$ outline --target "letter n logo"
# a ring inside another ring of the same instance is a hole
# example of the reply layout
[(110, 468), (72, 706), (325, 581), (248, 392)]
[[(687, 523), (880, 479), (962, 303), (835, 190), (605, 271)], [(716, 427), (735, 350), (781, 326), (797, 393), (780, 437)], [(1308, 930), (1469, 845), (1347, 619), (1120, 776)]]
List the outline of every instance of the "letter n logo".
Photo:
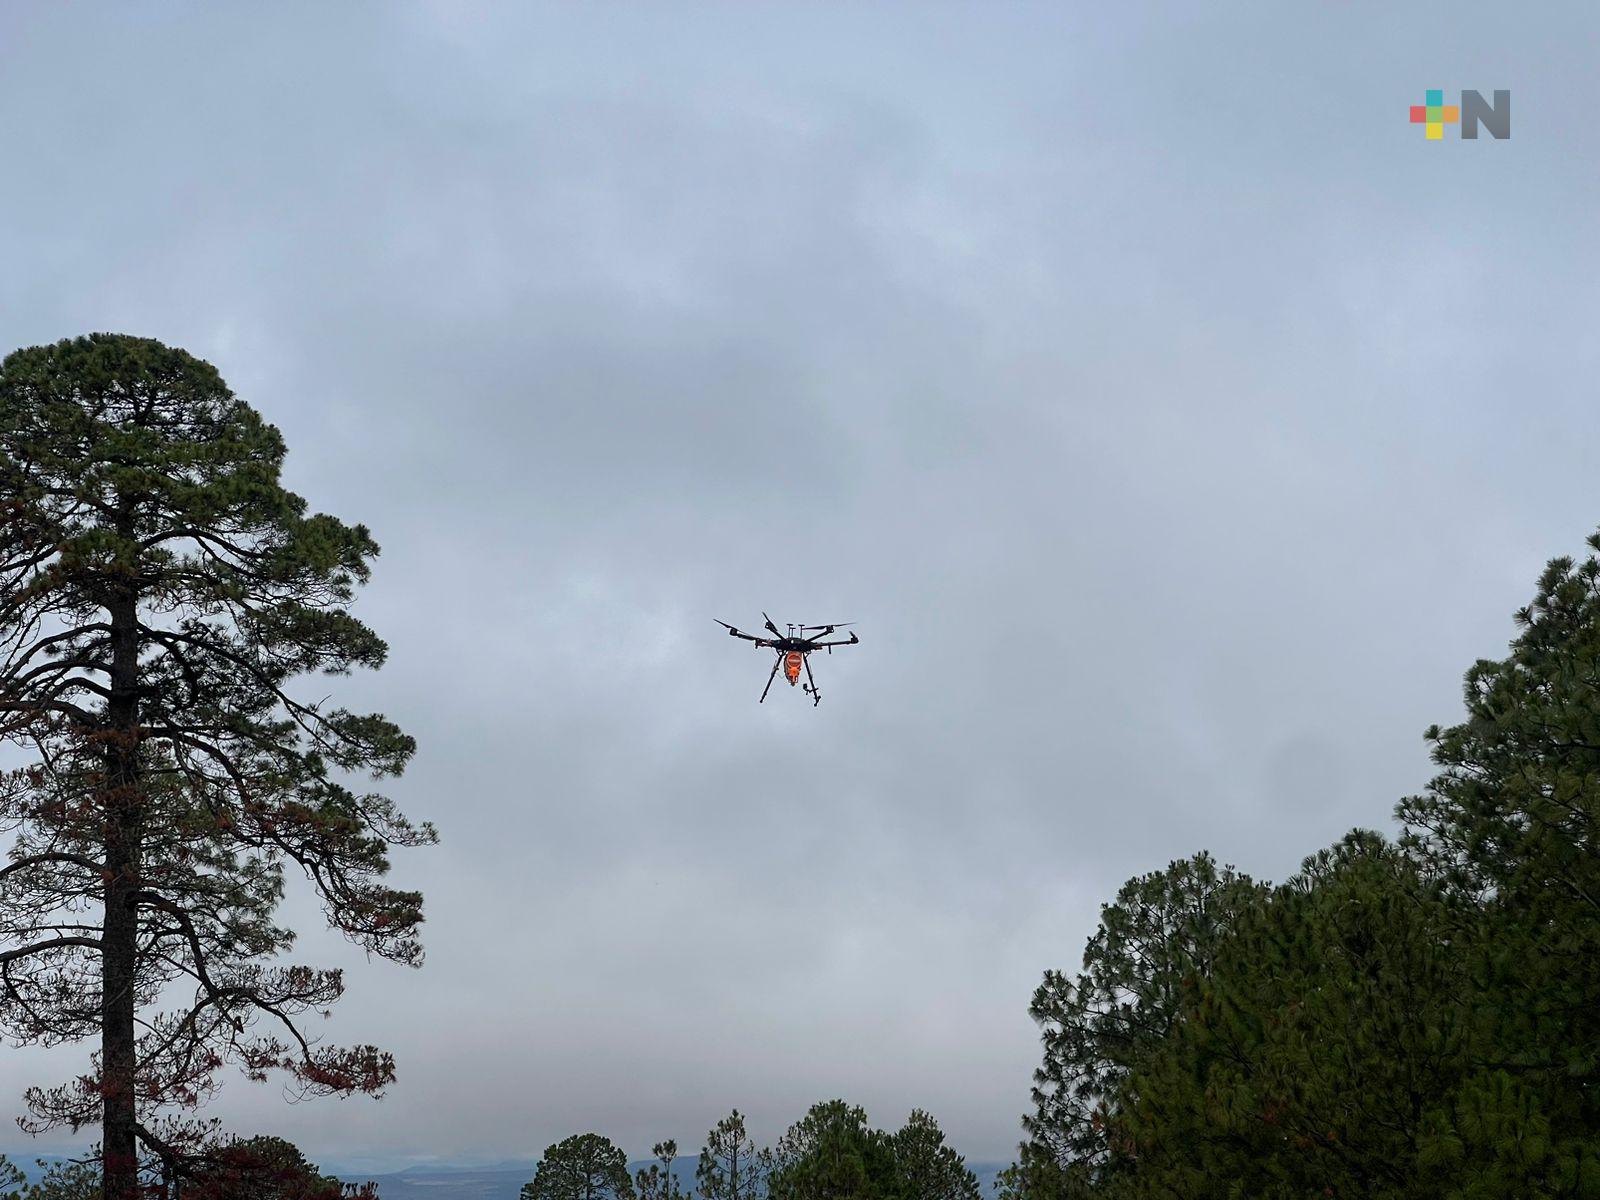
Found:
[(1501, 140), (1509, 138), (1511, 114), (1509, 90), (1495, 90), (1493, 106), (1488, 105), (1479, 91), (1463, 90), (1461, 94), (1460, 115), (1460, 137), (1464, 139), (1477, 139), (1479, 124), (1483, 125), (1494, 139)]

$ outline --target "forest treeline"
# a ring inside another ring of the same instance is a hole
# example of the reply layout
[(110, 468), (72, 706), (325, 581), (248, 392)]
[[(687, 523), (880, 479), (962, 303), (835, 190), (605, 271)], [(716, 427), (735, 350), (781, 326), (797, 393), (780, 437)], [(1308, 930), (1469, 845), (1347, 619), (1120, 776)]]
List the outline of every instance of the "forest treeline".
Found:
[(657, 1162), (630, 1175), (626, 1154), (605, 1137), (592, 1133), (573, 1136), (549, 1147), (537, 1165), (535, 1176), (521, 1191), (522, 1200), (760, 1200), (821, 1200), (856, 1196), (864, 1200), (980, 1200), (979, 1183), (929, 1114), (916, 1109), (900, 1129), (891, 1133), (871, 1126), (864, 1110), (840, 1099), (816, 1104), (770, 1148), (758, 1146), (749, 1133), (743, 1116), (736, 1110), (711, 1128), (696, 1163), (694, 1185), (684, 1188), (676, 1164), (678, 1145), (670, 1140), (652, 1148)]
[(1078, 973), (1048, 972), (1031, 1002), (1044, 1044), (1020, 1162), (1001, 1178), (1007, 1200), (1347, 1197), (1525, 1200), (1600, 1196), (1600, 560), (1550, 562), (1505, 659), (1478, 662), (1465, 674), (1465, 720), (1426, 732), (1438, 772), (1425, 793), (1399, 803), (1397, 837), (1359, 829), (1306, 859), (1297, 875), (1276, 887), (1254, 881), (1200, 854), (1129, 882), (1104, 910)]
[[(630, 1173), (628, 1155), (608, 1138), (592, 1132), (571, 1136), (547, 1148), (520, 1194), (522, 1200), (798, 1200), (851, 1197), (874, 1200), (981, 1200), (978, 1181), (928, 1112), (914, 1110), (901, 1128), (891, 1133), (871, 1126), (863, 1109), (837, 1100), (816, 1104), (771, 1147), (760, 1147), (749, 1133), (743, 1115), (735, 1110), (711, 1129), (693, 1166), (694, 1183), (686, 1188), (677, 1142), (667, 1141), (653, 1146), (654, 1163)], [(289, 1143), (269, 1136), (238, 1141), (219, 1136), (202, 1159), (194, 1163), (177, 1192), (187, 1200), (379, 1200), (379, 1187), (346, 1183), (324, 1174)], [(28, 1185), (20, 1171), (0, 1156), (0, 1197), (9, 1200), (101, 1200), (101, 1170), (97, 1151), (84, 1160), (53, 1163), (39, 1181)], [(158, 1194), (163, 1185), (151, 1184), (150, 1195)]]

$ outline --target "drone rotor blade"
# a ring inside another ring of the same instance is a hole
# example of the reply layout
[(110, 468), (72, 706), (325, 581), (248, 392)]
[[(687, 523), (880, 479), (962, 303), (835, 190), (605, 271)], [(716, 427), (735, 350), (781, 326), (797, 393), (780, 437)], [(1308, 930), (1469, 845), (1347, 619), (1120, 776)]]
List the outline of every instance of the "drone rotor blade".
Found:
[(845, 628), (855, 623), (851, 622), (845, 622), (822, 625), (811, 625), (798, 627), (804, 630), (830, 630), (838, 628)]
[(763, 611), (763, 616), (765, 620), (765, 627), (776, 637), (781, 637), (781, 635), (769, 616)]

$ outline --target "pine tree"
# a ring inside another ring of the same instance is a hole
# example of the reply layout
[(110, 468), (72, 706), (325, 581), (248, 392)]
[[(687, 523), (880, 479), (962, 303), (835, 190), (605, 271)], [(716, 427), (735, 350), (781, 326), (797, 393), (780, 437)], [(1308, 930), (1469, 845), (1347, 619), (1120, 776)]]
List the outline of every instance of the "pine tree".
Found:
[[(1471, 950), (1473, 1020), (1481, 1042), (1476, 1073), (1436, 1128), (1435, 1152), (1465, 1176), (1495, 1180), (1511, 1194), (1600, 1194), (1600, 672), (1600, 555), (1578, 562), (1563, 556), (1548, 563), (1531, 603), (1516, 614), (1519, 631), (1504, 660), (1480, 660), (1465, 674), (1465, 721), (1427, 732), (1439, 772), (1427, 792), (1399, 806), (1413, 851), (1449, 880), (1455, 913), (1454, 942)], [(1588, 538), (1590, 550), (1600, 552), (1600, 533)]]
[(769, 1181), (770, 1200), (916, 1200), (904, 1187), (891, 1139), (881, 1131), (870, 1127), (864, 1110), (839, 1099), (816, 1104), (784, 1134), (774, 1152), (774, 1166)]
[[(229, 1061), (257, 1080), (282, 1070), (302, 1094), (378, 1092), (394, 1078), (392, 1057), (372, 1046), (321, 1046), (302, 1023), (341, 995), (340, 972), (276, 963), (294, 936), (274, 920), (289, 866), (308, 878), (331, 924), (369, 952), (404, 964), (420, 964), (421, 896), (385, 885), (389, 848), (433, 841), (431, 828), (409, 824), (388, 799), (351, 781), (399, 775), (414, 743), (388, 720), (294, 696), (295, 677), (380, 667), (387, 648), (348, 608), (378, 549), (367, 529), (316, 513), (278, 482), (285, 449), (280, 433), (230, 392), (211, 365), (147, 339), (99, 334), (14, 353), (0, 363), (0, 737), (31, 754), (32, 764), (0, 777), (0, 822), (17, 834), (0, 879), (0, 1029), (24, 1043), (100, 1041), (90, 1069), (73, 1084), (28, 1092), (33, 1128), (103, 1126), (105, 1200), (134, 1200), (141, 1148), (181, 1167), (199, 1147), (160, 1135), (155, 1116), (203, 1101)], [(174, 1012), (147, 1012), (185, 981), (193, 998)]]
[(344, 1185), (336, 1177), (325, 1175), (292, 1144), (276, 1137), (259, 1136), (249, 1139), (228, 1141), (209, 1152), (193, 1173), (193, 1179), (181, 1186), (181, 1200), (341, 1200), (348, 1195), (376, 1198), (375, 1190)]
[(625, 1153), (608, 1139), (598, 1134), (588, 1133), (567, 1138), (547, 1149), (537, 1166), (535, 1177), (521, 1189), (522, 1200), (634, 1200), (635, 1195)]
[(1256, 900), (1260, 888), (1203, 853), (1125, 883), (1113, 902), (1103, 906), (1100, 925), (1083, 952), (1083, 971), (1074, 978), (1058, 970), (1047, 971), (1029, 1009), (1042, 1031), (1043, 1061), (1034, 1078), (1034, 1112), (1022, 1122), (1029, 1136), (1017, 1168), (1007, 1178), (1017, 1195), (1066, 1195), (1100, 1175), (1112, 1156), (1107, 1133), (1121, 1083), (1151, 1049), (1160, 1045), (1173, 1029), (1188, 990), (1209, 971), (1217, 948), (1240, 912)]
[(1422, 1151), (1434, 1120), (1465, 1074), (1470, 1034), (1462, 1004), (1465, 977), (1458, 948), (1449, 940), (1435, 880), (1377, 834), (1359, 830), (1305, 862), (1300, 874), (1239, 916), (1170, 1033), (1124, 1081), (1108, 1133), (1118, 1153), (1118, 1197), (1304, 1196), (1323, 1190), (1381, 1200), (1443, 1196)]
[(700, 1154), (696, 1175), (699, 1200), (758, 1200), (766, 1195), (766, 1182), (772, 1167), (772, 1155), (766, 1150), (758, 1148), (747, 1132), (743, 1115), (736, 1109), (708, 1132), (706, 1143)]
[(670, 1140), (652, 1146), (652, 1153), (657, 1161), (646, 1168), (642, 1168), (636, 1172), (635, 1181), (639, 1200), (690, 1200), (681, 1189), (673, 1169), (678, 1152), (677, 1142)]
[(918, 1200), (980, 1200), (980, 1192), (976, 1177), (966, 1168), (963, 1158), (945, 1143), (944, 1134), (932, 1116), (919, 1108), (911, 1113), (906, 1123), (891, 1139), (891, 1149), (901, 1187), (905, 1194)]

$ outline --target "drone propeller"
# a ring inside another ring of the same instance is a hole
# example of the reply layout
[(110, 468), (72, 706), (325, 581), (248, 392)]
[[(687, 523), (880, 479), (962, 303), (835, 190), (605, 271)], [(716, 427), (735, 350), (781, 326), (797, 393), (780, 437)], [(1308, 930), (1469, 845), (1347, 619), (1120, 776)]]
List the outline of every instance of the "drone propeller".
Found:
[(778, 637), (782, 636), (777, 628), (773, 623), (770, 617), (763, 611), (763, 616), (765, 620), (765, 626), (774, 636)]
[(803, 630), (832, 630), (838, 628), (845, 628), (855, 623), (850, 622), (844, 623), (837, 623), (825, 625), (799, 626)]

